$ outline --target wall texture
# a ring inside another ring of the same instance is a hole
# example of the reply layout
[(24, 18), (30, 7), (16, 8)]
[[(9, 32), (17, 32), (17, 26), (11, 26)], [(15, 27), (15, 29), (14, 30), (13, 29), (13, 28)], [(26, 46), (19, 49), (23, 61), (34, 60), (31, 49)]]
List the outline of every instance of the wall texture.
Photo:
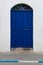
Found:
[(43, 52), (43, 0), (0, 0), (0, 50), (5, 51), (10, 51), (10, 10), (12, 7), (13, 6), (18, 3), (25, 3), (29, 5), (33, 8), (34, 11), (33, 16), (33, 51), (37, 52), (41, 51), (39, 52)]

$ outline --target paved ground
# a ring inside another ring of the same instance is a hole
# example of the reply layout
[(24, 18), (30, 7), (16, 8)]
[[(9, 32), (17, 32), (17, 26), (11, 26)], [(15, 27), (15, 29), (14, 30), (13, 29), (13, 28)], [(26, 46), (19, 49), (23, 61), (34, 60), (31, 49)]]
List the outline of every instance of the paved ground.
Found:
[[(4, 59), (2, 60), (6, 59), (4, 60), (9, 59), (12, 60), (10, 59), (15, 59), (19, 60), (17, 59), (22, 60), (39, 60), (43, 59), (43, 52), (42, 54), (40, 53), (35, 53), (28, 51), (24, 51), (18, 50), (13, 52), (7, 53), (0, 53), (0, 58), (1, 60)], [(43, 64), (33, 63), (0, 63), (0, 65), (43, 65)]]

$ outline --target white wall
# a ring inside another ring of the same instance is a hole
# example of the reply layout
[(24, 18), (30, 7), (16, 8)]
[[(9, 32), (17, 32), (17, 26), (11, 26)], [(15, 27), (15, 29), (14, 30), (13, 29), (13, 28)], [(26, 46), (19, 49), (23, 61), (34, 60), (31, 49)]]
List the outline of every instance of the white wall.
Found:
[(13, 6), (18, 3), (24, 3), (28, 4), (32, 7), (34, 11), (33, 24), (33, 51), (37, 52), (41, 51), (39, 52), (43, 52), (43, 0), (0, 0), (0, 50), (5, 51), (10, 51), (10, 10), (12, 7)]

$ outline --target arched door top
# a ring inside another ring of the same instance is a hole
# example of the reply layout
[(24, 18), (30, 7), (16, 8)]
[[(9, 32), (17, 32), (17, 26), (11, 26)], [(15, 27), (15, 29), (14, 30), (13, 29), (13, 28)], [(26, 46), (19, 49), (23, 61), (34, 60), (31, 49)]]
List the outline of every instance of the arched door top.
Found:
[(33, 10), (32, 7), (29, 6), (29, 5), (22, 3), (18, 4), (17, 4), (10, 9), (13, 10)]

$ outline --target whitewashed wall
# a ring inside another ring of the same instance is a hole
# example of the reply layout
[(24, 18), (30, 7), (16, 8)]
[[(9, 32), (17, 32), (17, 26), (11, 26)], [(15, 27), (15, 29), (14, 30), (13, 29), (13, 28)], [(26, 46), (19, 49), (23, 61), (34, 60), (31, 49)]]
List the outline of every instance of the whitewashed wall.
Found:
[(33, 17), (34, 15), (33, 20), (33, 51), (37, 52), (41, 51), (39, 52), (43, 52), (43, 0), (0, 0), (0, 50), (5, 51), (10, 51), (10, 10), (12, 7), (13, 6), (18, 3), (24, 3), (28, 4), (32, 7), (34, 11), (34, 13)]

